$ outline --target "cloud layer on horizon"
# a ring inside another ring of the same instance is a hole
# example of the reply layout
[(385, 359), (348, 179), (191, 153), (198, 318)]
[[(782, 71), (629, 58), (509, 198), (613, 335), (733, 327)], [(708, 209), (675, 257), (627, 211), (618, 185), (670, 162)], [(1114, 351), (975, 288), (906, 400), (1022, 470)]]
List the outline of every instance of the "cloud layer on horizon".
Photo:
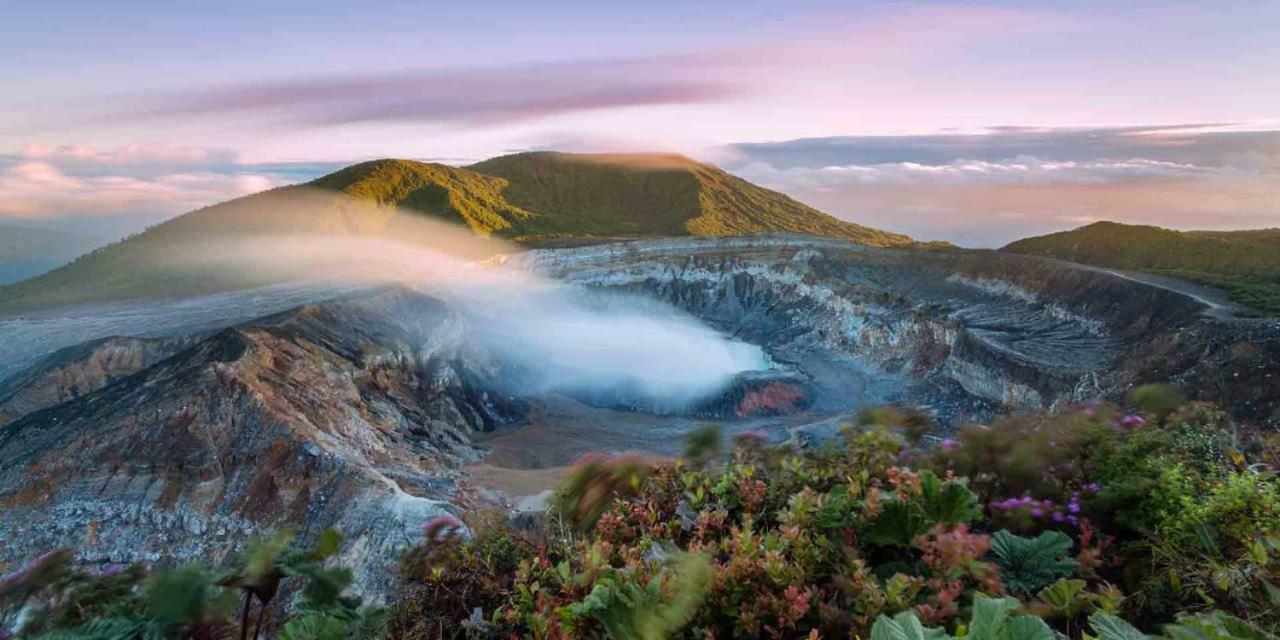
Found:
[[(1184, 228), (1235, 229), (1280, 226), (1280, 131), (1221, 131), (1219, 126), (1183, 125), (1172, 127), (1132, 127), (1117, 129), (1052, 129), (996, 128), (984, 134), (837, 137), (768, 143), (746, 143), (719, 150), (713, 160), (746, 179), (783, 192), (835, 216), (924, 239), (942, 239), (968, 246), (999, 246), (1016, 238), (1064, 229), (1102, 219)], [(134, 145), (110, 149), (29, 144), (18, 151), (0, 155), (0, 217), (110, 235), (127, 232), (203, 206), (288, 183), (303, 182), (353, 162), (246, 164), (232, 151), (176, 146)]]
[(1235, 229), (1280, 226), (1280, 131), (1221, 131), (1219, 125), (1190, 124), (1177, 126), (1075, 129), (996, 128), (984, 134), (837, 137), (734, 145), (727, 167), (748, 179), (783, 192), (834, 215), (926, 239), (942, 239), (970, 246), (1000, 246), (1012, 240), (1105, 219), (1186, 229)]
[(0, 153), (0, 219), (40, 225), (53, 224), (75, 230), (88, 230), (110, 237), (138, 230), (142, 227), (197, 208), (313, 177), (335, 165), (329, 163), (253, 165), (241, 164), (236, 153), (227, 150), (163, 145), (132, 145), (104, 150), (86, 145), (53, 146), (30, 143), (13, 153)]

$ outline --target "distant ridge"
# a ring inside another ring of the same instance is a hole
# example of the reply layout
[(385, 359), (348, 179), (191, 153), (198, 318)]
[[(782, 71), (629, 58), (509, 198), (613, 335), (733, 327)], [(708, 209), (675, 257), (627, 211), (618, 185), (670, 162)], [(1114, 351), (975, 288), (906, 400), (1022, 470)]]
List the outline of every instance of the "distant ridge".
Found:
[(1242, 231), (1177, 231), (1154, 226), (1132, 225), (1102, 221), (1071, 230), (1019, 240), (1004, 247), (1004, 251), (1050, 257), (1086, 264), (1155, 273), (1180, 278), (1225, 289), (1233, 301), (1269, 314), (1280, 314), (1280, 228)]
[(94, 248), (106, 243), (104, 239), (58, 230), (0, 223), (0, 285), (27, 279), (57, 267)]
[[(575, 154), (552, 152), (531, 152), (498, 157), (463, 168), (408, 160), (388, 159), (358, 163), (303, 185), (274, 189), (193, 211), (82, 257), (47, 274), (0, 289), (0, 310), (95, 301), (215, 292), (263, 283), (217, 275), (185, 273), (166, 264), (166, 259), (179, 257), (186, 242), (286, 233), (365, 234), (388, 233), (404, 211), (468, 226), (478, 235), (504, 238), (527, 244), (541, 245), (653, 236), (718, 236), (776, 232), (791, 232), (838, 238), (874, 246), (904, 246), (913, 244), (912, 238), (836, 219), (780, 193), (759, 187), (712, 166), (673, 154)], [(353, 207), (352, 202), (379, 205)]]

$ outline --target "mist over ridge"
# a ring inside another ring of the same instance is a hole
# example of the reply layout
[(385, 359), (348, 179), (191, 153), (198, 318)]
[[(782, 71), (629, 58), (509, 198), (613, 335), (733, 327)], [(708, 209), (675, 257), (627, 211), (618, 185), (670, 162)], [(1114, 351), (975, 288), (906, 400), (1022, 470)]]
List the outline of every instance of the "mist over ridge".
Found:
[[(39, 312), (39, 324), (19, 316), (0, 320), (0, 338), (7, 342), (6, 357), (23, 362), (59, 347), (111, 335), (165, 335), (196, 329), (206, 330), (256, 317), (233, 312), (220, 323), (216, 310), (243, 300), (257, 316), (306, 302), (338, 298), (364, 290), (392, 285), (411, 288), (446, 302), (466, 328), (465, 339), (519, 370), (523, 392), (569, 392), (595, 396), (621, 392), (653, 406), (675, 410), (718, 391), (737, 373), (769, 366), (761, 348), (730, 340), (693, 317), (664, 304), (633, 295), (592, 292), (546, 279), (499, 258), (521, 248), (501, 240), (479, 237), (465, 227), (341, 195), (337, 212), (322, 209), (334, 203), (332, 194), (318, 189), (290, 193), (293, 208), (277, 205), (278, 218), (328, 215), (358, 221), (363, 225), (354, 233), (246, 233), (243, 228), (202, 241), (192, 234), (147, 257), (149, 272), (180, 274), (184, 281), (217, 281), (244, 291), (209, 295), (178, 295), (159, 300), (128, 300), (85, 304)], [(397, 316), (395, 320), (411, 327), (417, 319)], [(103, 321), (103, 312), (119, 321)]]

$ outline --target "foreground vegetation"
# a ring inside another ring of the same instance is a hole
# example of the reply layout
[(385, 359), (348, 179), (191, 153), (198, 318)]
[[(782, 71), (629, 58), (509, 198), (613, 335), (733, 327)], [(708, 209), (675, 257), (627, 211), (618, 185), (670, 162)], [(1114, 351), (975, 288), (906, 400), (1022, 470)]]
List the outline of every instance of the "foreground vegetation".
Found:
[(839, 441), (809, 452), (769, 446), (750, 434), (736, 439), (727, 463), (711, 453), (716, 438), (704, 433), (682, 461), (653, 461), (634, 456), (584, 461), (559, 492), (547, 534), (512, 530), (503, 523), (474, 522), (471, 537), (447, 535), (455, 523), (441, 523), (404, 562), (400, 600), (390, 623), (397, 637), (677, 637), (968, 638), (1145, 637), (1142, 632), (1185, 638), (1266, 637), (1280, 629), (1280, 499), (1276, 452), (1264, 439), (1239, 435), (1220, 412), (1202, 404), (1180, 406), (1165, 388), (1135, 391), (1130, 411), (1102, 403), (1055, 415), (1020, 416), (966, 429), (934, 446), (922, 441), (931, 424), (923, 416), (889, 410), (870, 412)]
[(1005, 247), (1007, 251), (1047, 256), (1081, 263), (1161, 274), (1223, 289), (1234, 302), (1267, 314), (1280, 314), (1280, 240), (1280, 229), (1222, 232), (1183, 232), (1151, 226), (1127, 225), (1110, 222), (1099, 222), (1069, 231), (1019, 240)]
[[(292, 550), (281, 537), (257, 543), (233, 569), (184, 568), (150, 574), (141, 566), (88, 573), (73, 569), (66, 551), (0, 581), (0, 613), (28, 605), (24, 635), (62, 638), (153, 637), (233, 638), (259, 627), (280, 638), (734, 638), (1006, 639), (1273, 638), (1280, 629), (1280, 468), (1274, 435), (1246, 433), (1209, 405), (1180, 403), (1168, 388), (1143, 388), (1132, 393), (1126, 408), (1097, 403), (1058, 413), (1009, 417), (988, 426), (970, 426), (937, 443), (926, 438), (933, 425), (922, 414), (890, 409), (870, 411), (832, 443), (805, 450), (777, 447), (748, 432), (722, 450), (714, 429), (696, 434), (682, 460), (654, 460), (635, 455), (584, 460), (560, 489), (545, 521), (517, 526), (499, 513), (428, 522), (421, 543), (402, 557), (397, 591), (386, 617), (342, 594), (351, 574), (325, 564), (337, 541), (329, 535), (311, 550)], [(296, 592), (291, 614), (275, 622), (269, 614), (278, 590)]]

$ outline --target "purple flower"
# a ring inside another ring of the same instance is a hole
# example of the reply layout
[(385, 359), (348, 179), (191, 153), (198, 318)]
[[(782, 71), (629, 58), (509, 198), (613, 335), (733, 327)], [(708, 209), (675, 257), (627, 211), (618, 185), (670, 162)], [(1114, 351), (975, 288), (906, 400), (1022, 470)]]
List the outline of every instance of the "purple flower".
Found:
[(117, 563), (112, 563), (100, 569), (97, 573), (97, 577), (108, 577), (117, 575), (124, 571), (125, 565)]
[(1076, 514), (1080, 513), (1080, 505), (1078, 501), (1074, 499), (1068, 503), (1068, 512), (1072, 514)]
[(1085, 405), (1082, 409), (1082, 414), (1089, 418), (1094, 418), (1101, 403), (1099, 400), (1094, 400)]
[(1123, 417), (1120, 422), (1121, 425), (1127, 427), (1138, 427), (1143, 426), (1147, 423), (1142, 416), (1129, 414)]
[(954, 449), (959, 446), (959, 442), (954, 439), (948, 438), (941, 441), (941, 445), (942, 449), (946, 451), (950, 451)]
[(1091, 492), (1095, 493), (1101, 490), (1101, 485), (1095, 482), (1090, 483), (1085, 485), (1085, 489)]
[(41, 569), (55, 557), (60, 554), (60, 551), (55, 550), (43, 554), (23, 568), (8, 575), (0, 580), (0, 589), (21, 583), (26, 580), (39, 569)]
[(1061, 512), (1055, 511), (1051, 513), (1051, 519), (1055, 522), (1062, 522), (1066, 519)]
[(1032, 517), (1039, 518), (1044, 516), (1044, 512), (1040, 507), (1036, 507), (1031, 509), (1030, 513)]
[(1075, 515), (1071, 515), (1067, 517), (1067, 519), (1073, 526), (1078, 526), (1078, 519)]

